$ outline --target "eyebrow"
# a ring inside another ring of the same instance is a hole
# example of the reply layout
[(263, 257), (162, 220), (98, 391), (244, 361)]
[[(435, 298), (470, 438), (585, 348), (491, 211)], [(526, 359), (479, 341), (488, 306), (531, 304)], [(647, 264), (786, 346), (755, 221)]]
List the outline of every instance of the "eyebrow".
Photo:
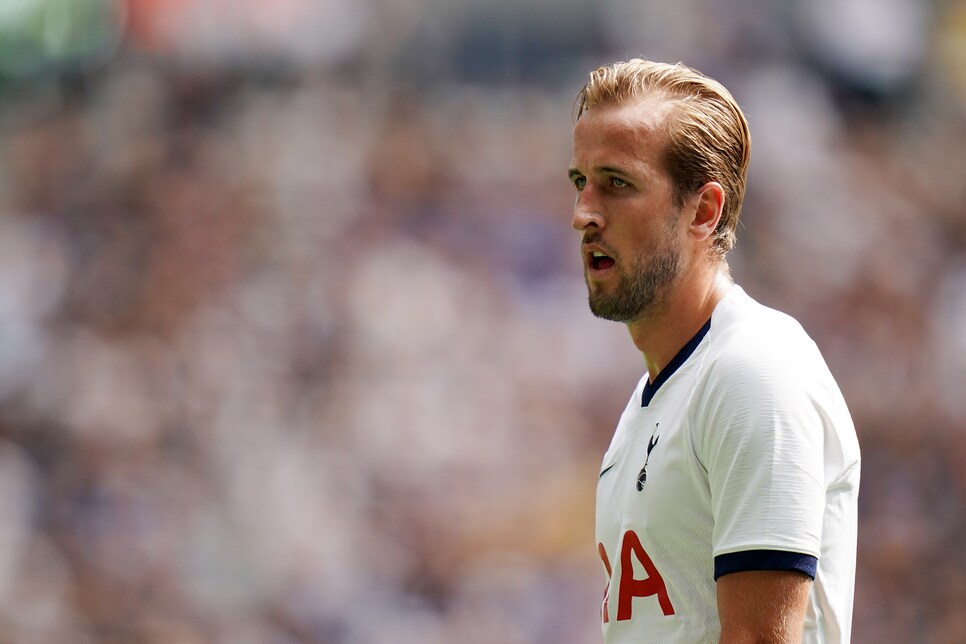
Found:
[[(609, 166), (600, 166), (590, 170), (595, 174), (614, 174), (628, 177), (633, 176), (629, 172), (620, 168)], [(585, 174), (576, 168), (572, 167), (568, 173), (568, 177), (572, 179), (578, 176), (582, 176)]]

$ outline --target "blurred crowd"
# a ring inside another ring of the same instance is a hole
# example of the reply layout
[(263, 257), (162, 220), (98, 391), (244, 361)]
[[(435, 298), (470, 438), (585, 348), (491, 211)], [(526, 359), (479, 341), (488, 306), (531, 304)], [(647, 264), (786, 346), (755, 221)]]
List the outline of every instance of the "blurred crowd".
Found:
[(87, 15), (62, 0), (31, 0), (40, 22), (0, 15), (0, 195), (0, 644), (197, 644), (580, 644), (597, 641), (604, 576), (593, 538), (594, 487), (601, 456), (643, 365), (621, 326), (596, 320), (586, 308), (567, 172), (575, 95), (590, 68), (632, 55), (687, 62), (723, 80), (748, 113), (754, 142), (749, 187), (731, 272), (754, 298), (797, 317), (821, 347), (850, 404), (864, 452), (854, 642), (966, 642), (966, 180), (966, 3), (862, 0), (776, 3), (735, 0), (479, 3), (438, 0), (244, 0), (91, 0)]

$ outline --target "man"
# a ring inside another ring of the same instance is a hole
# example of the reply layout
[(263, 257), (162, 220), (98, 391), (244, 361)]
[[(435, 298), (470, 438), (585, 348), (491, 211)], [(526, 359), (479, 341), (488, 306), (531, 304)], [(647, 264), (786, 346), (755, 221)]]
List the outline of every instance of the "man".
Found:
[(757, 303), (731, 280), (725, 255), (732, 248), (744, 191), (751, 142), (746, 119), (726, 88), (686, 66), (635, 60), (597, 69), (579, 95), (570, 176), (577, 193), (572, 225), (580, 233), (590, 308), (596, 316), (625, 323), (648, 368), (623, 413), (601, 467), (597, 494), (597, 541), (608, 580), (601, 613), (606, 643), (739, 642), (846, 642), (850, 639), (860, 460), (858, 443), (846, 404), (815, 344), (792, 318)]

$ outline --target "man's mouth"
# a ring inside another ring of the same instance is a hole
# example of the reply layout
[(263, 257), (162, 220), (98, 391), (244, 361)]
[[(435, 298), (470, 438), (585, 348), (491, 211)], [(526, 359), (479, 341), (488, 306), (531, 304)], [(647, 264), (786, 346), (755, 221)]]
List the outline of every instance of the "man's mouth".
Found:
[(605, 270), (614, 266), (616, 260), (599, 251), (593, 251), (591, 254), (589, 264), (593, 270)]

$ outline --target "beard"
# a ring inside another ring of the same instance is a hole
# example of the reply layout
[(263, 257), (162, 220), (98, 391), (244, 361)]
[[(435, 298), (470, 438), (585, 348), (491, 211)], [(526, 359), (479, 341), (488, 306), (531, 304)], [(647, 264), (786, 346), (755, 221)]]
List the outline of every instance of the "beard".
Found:
[(681, 254), (672, 234), (659, 245), (656, 254), (638, 256), (628, 271), (622, 271), (615, 289), (611, 292), (595, 291), (589, 279), (586, 279), (588, 290), (588, 300), (591, 311), (595, 316), (607, 320), (626, 323), (641, 320), (654, 315), (663, 307), (669, 288), (681, 272)]

